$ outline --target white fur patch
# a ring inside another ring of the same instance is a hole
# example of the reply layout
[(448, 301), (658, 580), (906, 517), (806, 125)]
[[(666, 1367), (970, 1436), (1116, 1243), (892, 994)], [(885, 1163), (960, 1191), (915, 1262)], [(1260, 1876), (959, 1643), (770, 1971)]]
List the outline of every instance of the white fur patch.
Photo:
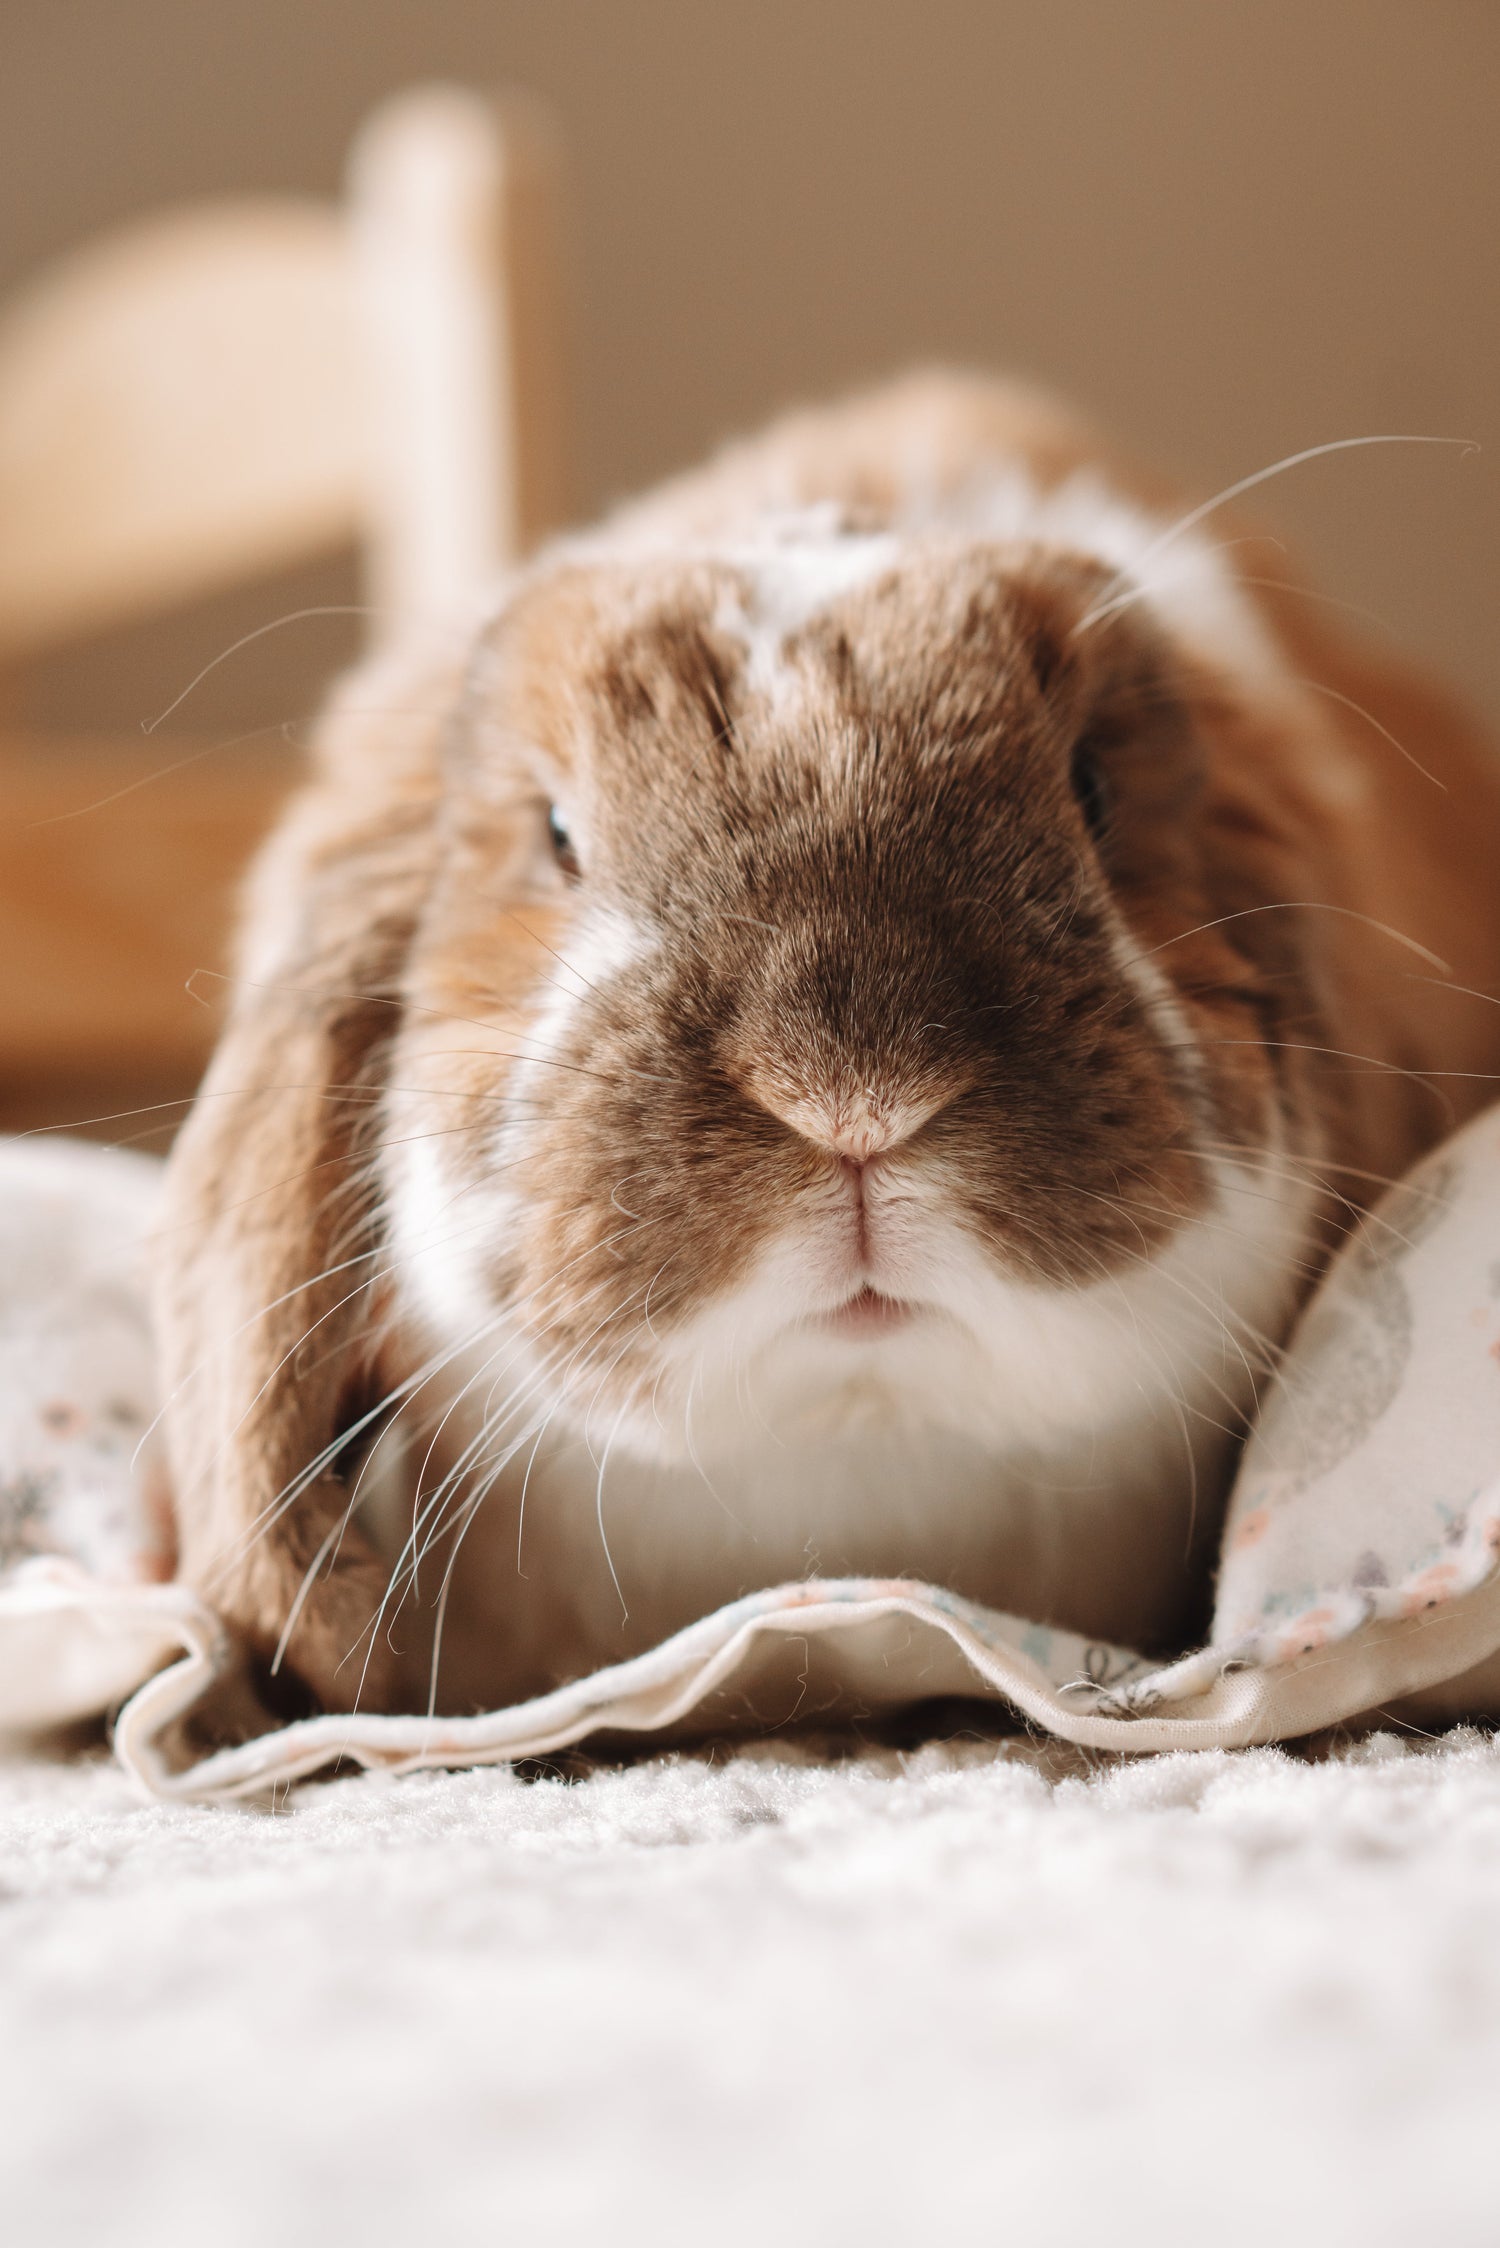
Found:
[(541, 963), (541, 995), (525, 1031), (517, 1034), (518, 1086), (529, 1064), (544, 1065), (565, 1042), (568, 1027), (583, 1002), (604, 992), (611, 980), (644, 956), (651, 942), (646, 932), (616, 909), (595, 903), (582, 913), (564, 943), (547, 952)]
[[(392, 1257), (408, 1307), (417, 1311), (429, 1331), (449, 1341), (481, 1327), (495, 1312), (484, 1276), (484, 1256), (503, 1221), (503, 1197), (485, 1177), (456, 1177), (446, 1158), (447, 1141), (420, 1129), (429, 1120), (427, 1102), (419, 1095), (397, 1095), (387, 1098), (393, 1129), (386, 1161), (390, 1181)], [(403, 1129), (409, 1115), (413, 1129)]]
[(1120, 583), (1108, 600), (1141, 594), (1160, 622), (1186, 651), (1266, 683), (1283, 675), (1281, 659), (1255, 608), (1235, 579), (1222, 546), (1198, 528), (1178, 535), (1172, 523), (1116, 493), (1097, 472), (1081, 470), (1050, 490), (1041, 490), (1021, 466), (1006, 466), (978, 471), (959, 491), (936, 500), (916, 497), (902, 513), (899, 527), (1029, 543), (1095, 559), (1119, 575)]
[(856, 533), (842, 529), (836, 506), (819, 506), (765, 517), (762, 538), (716, 551), (715, 558), (733, 566), (745, 591), (726, 594), (714, 618), (715, 626), (745, 647), (745, 684), (775, 705), (785, 705), (796, 688), (783, 656), (786, 640), (833, 603), (892, 569), (900, 559), (903, 541), (893, 533)]

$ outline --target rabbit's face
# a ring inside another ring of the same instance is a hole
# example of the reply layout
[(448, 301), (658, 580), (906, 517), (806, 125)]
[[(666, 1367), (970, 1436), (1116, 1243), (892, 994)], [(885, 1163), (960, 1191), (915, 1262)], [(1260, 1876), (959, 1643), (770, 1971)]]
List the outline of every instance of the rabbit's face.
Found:
[(744, 1419), (890, 1411), (1022, 1445), (1133, 1410), (1145, 1385), (1236, 1384), (1248, 1332), (1281, 1319), (1309, 1212), (1267, 1160), (1298, 1100), (1267, 1019), (1295, 1001), (1296, 973), (1252, 915), (1259, 959), (1222, 916), (1205, 692), (1139, 609), (1092, 617), (1110, 582), (1101, 566), (1028, 548), (843, 535), (717, 559), (556, 563), (521, 591), (481, 646), (450, 747), (440, 868), (410, 964), (405, 1026), (392, 1055), (386, 1161), (399, 1296), (422, 1333), (465, 1358), (520, 1432), (546, 1418), (649, 1453), (689, 1451)]

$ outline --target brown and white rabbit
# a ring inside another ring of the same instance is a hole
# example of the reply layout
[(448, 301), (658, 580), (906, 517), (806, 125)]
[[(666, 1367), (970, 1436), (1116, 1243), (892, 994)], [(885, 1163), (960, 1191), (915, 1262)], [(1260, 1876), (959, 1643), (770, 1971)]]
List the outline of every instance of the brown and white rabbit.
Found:
[(437, 1702), (452, 1708), (532, 1691), (644, 1646), (740, 1591), (809, 1573), (912, 1574), (1004, 1608), (1150, 1648), (1189, 1625), (1235, 1430), (1337, 1223), (1487, 1095), (1500, 1052), (1500, 940), (1500, 766), (1447, 703), (1329, 630), (1265, 542), (1222, 543), (1045, 400), (976, 379), (928, 375), (789, 421), (536, 559), (448, 649), (391, 653), (348, 681), (324, 722), (312, 778), (259, 862), (224, 1040), (173, 1159), (159, 1298), (183, 1567), (249, 1641), (331, 1705), (425, 1703), (435, 1613), (445, 1617)]

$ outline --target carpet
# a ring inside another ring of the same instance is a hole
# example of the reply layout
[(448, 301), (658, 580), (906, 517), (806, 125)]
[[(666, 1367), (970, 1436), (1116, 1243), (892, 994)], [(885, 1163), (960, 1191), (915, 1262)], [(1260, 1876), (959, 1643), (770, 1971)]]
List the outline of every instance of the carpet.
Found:
[(14, 2248), (364, 2241), (930, 2243), (954, 2236), (1035, 2248), (1281, 2239), (1458, 2247), (1500, 2240), (1500, 2188), (1491, 2139), (1500, 2069), (1500, 1745), (1472, 1729), (1435, 1740), (1380, 1734), (1323, 1754), (1264, 1749), (1114, 1761), (1052, 1743), (974, 1738), (841, 1757), (791, 1740), (568, 1775), (491, 1770), (348, 1778), (297, 1789), (274, 1810), (143, 1802), (104, 1755), (0, 1766), (0, 2207)]

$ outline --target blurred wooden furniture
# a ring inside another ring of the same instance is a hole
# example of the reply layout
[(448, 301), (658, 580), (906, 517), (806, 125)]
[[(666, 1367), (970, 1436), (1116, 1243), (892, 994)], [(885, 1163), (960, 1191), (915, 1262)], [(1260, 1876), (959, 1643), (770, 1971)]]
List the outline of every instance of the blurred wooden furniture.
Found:
[(87, 635), (342, 548), (357, 548), (376, 637), (446, 604), (517, 556), (564, 515), (563, 377), (555, 143), (533, 107), (437, 86), (398, 96), (368, 120), (353, 146), (342, 205), (288, 198), (207, 205), (133, 225), (63, 261), (0, 314), (0, 1129), (64, 1119), (80, 1100), (119, 1104), (192, 1088), (214, 1034), (212, 987), (197, 1002), (183, 987), (195, 968), (221, 966), (232, 882), (292, 776), (295, 760), (281, 745), (230, 745), (188, 762), (193, 742), (137, 732), (99, 743), (24, 737), (3, 728), (4, 674)]

